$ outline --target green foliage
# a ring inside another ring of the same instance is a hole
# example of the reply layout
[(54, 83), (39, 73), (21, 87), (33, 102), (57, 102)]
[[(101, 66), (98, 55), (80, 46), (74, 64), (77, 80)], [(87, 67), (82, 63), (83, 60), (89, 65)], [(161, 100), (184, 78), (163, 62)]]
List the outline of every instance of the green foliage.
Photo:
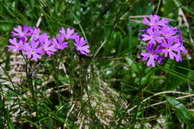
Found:
[[(193, 59), (194, 43), (192, 39), (194, 32), (194, 15), (194, 0), (154, 0), (150, 1), (146, 0), (0, 0), (0, 73), (0, 128), (17, 129), (56, 129), (61, 128), (76, 129), (80, 128), (101, 129), (165, 129), (190, 129), (194, 128), (194, 91), (194, 61)], [(81, 56), (70, 50), (65, 50), (56, 54), (51, 57), (45, 57), (38, 62), (28, 62), (28, 68), (35, 72), (35, 76), (23, 76), (21, 85), (9, 82), (15, 75), (9, 74), (12, 68), (11, 59), (13, 54), (7, 51), (8, 40), (13, 27), (19, 24), (25, 24), (35, 26), (41, 15), (41, 19), (40, 28), (51, 35), (55, 35), (60, 27), (74, 27), (82, 35), (88, 39), (91, 49), (91, 56), (87, 57)], [(152, 68), (148, 67), (140, 61), (139, 54), (142, 48), (139, 36), (139, 30), (143, 29), (142, 24), (137, 22), (142, 19), (129, 17), (132, 16), (138, 16), (155, 14), (172, 19), (172, 24), (180, 28), (183, 32), (184, 40), (189, 53), (184, 58), (184, 62), (178, 63), (170, 59), (163, 65)], [(181, 9), (184, 13), (179, 15)]]
[(179, 120), (185, 123), (190, 126), (190, 128), (194, 127), (193, 122), (194, 124), (194, 120), (192, 115), (187, 109), (184, 105), (175, 99), (170, 97), (167, 97), (167, 100), (171, 106), (175, 108), (176, 116), (177, 114), (178, 119), (181, 119)]

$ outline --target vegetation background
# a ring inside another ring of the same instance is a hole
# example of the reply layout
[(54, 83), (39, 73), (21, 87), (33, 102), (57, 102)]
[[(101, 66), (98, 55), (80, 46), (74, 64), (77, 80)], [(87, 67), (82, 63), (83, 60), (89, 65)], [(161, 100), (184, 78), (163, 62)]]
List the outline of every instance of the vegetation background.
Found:
[[(194, 0), (0, 0), (0, 62), (1, 66), (0, 81), (0, 129), (102, 129), (194, 129), (194, 61), (193, 57), (194, 43)], [(81, 56), (70, 50), (66, 50), (49, 58), (43, 58), (38, 62), (27, 65), (19, 55), (7, 51), (8, 40), (11, 32), (14, 26), (27, 24), (28, 25), (35, 26), (39, 18), (41, 19), (40, 28), (51, 35), (55, 35), (60, 27), (74, 27), (82, 35), (88, 39), (92, 54), (88, 57)], [(176, 26), (182, 30), (186, 48), (188, 49), (189, 53), (181, 63), (169, 60), (163, 65), (152, 68), (148, 67), (144, 63), (139, 60), (139, 53), (142, 48), (139, 37), (139, 30), (143, 29), (143, 25), (139, 22), (143, 17), (136, 17), (151, 14), (155, 14), (172, 19), (172, 25)], [(31, 73), (26, 73), (25, 69), (31, 69)]]

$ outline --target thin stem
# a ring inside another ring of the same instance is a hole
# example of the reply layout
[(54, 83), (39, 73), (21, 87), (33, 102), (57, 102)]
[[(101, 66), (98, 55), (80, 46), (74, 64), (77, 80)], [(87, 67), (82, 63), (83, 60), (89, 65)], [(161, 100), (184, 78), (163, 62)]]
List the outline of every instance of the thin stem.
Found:
[(156, 13), (157, 15), (161, 4), (161, 2), (162, 0), (159, 0), (156, 11)]
[[(79, 22), (78, 24), (79, 26), (83, 35), (86, 40), (87, 40), (87, 38), (84, 30), (81, 24)], [(73, 13), (74, 18), (78, 21), (78, 19)]]
[(97, 50), (94, 55), (93, 58), (97, 57), (96, 56), (105, 44), (107, 41), (108, 40), (104, 40), (101, 45)]
[(40, 27), (39, 26), (42, 20), (43, 13), (41, 13), (39, 19), (37, 20), (36, 27)]
[[(163, 101), (156, 103), (152, 104), (149, 106), (145, 107), (145, 109), (148, 108), (156, 106), (167, 103), (166, 99), (165, 101)], [(187, 94), (189, 95), (181, 96), (174, 99), (178, 100), (187, 98), (194, 97), (194, 94)]]
[[(7, 71), (0, 65), (0, 67), (3, 71), (7, 77), (11, 84), (13, 88), (15, 87), (14, 83), (11, 78)], [(11, 89), (11, 88), (10, 87), (10, 89)], [(13, 90), (13, 89), (12, 88), (12, 90)]]
[[(129, 16), (130, 19), (135, 19), (142, 18), (140, 19), (151, 16), (149, 15), (138, 15), (136, 16)], [(164, 17), (160, 17), (163, 18), (168, 19), (170, 21), (175, 21), (175, 20), (168, 18)]]
[(156, 96), (158, 96), (164, 94), (170, 94), (168, 93), (173, 94), (179, 94), (190, 95), (194, 96), (194, 94), (187, 93), (183, 92), (175, 91), (162, 91), (164, 92), (160, 92), (146, 98), (142, 101), (139, 105), (136, 105), (131, 108), (127, 111), (129, 113), (135, 109), (139, 106), (140, 106), (140, 104), (142, 104), (147, 101)]
[(22, 52), (21, 53), (21, 54), (23, 58), (24, 59), (26, 64), (25, 69), (27, 80), (28, 78), (28, 61), (26, 57), (24, 56)]

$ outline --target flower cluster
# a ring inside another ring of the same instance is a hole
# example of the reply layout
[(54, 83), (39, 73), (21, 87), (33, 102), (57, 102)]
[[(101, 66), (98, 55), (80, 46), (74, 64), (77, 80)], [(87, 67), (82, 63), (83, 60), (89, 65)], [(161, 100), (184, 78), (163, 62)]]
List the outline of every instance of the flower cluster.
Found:
[(157, 15), (151, 15), (149, 16), (144, 18), (143, 20), (143, 24), (147, 25), (149, 27), (144, 30), (143, 29), (143, 34), (141, 36), (142, 40), (146, 42), (146, 44), (145, 51), (141, 53), (142, 59), (143, 61), (147, 61), (147, 66), (154, 67), (157, 65), (155, 64), (159, 64), (163, 63), (164, 59), (169, 58), (178, 62), (182, 61), (182, 54), (186, 54), (188, 52), (187, 51), (183, 45), (183, 43), (182, 34), (180, 30), (175, 27), (169, 25), (169, 20), (165, 18), (161, 18)]
[(74, 29), (68, 28), (65, 29), (63, 28), (60, 29), (58, 34), (54, 37), (50, 37), (47, 33), (40, 32), (42, 31), (37, 27), (31, 27), (26, 25), (22, 26), (19, 25), (13, 29), (12, 36), (11, 40), (10, 38), (9, 40), (10, 44), (8, 45), (8, 49), (11, 51), (18, 52), (22, 52), (26, 57), (35, 61), (39, 60), (43, 55), (47, 55), (50, 56), (54, 54), (56, 52), (63, 49), (68, 47), (69, 45), (68, 41), (71, 40), (73, 40), (75, 48), (78, 52), (83, 55), (88, 56), (89, 52), (90, 52), (89, 47), (88, 43), (87, 45), (87, 40), (82, 37), (77, 33), (76, 33)]

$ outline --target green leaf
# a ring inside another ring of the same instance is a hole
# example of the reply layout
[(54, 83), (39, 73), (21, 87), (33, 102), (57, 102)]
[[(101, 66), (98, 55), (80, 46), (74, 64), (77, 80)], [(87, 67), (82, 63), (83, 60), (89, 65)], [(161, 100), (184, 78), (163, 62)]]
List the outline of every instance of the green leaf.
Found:
[(192, 115), (182, 103), (178, 101), (174, 98), (170, 97), (166, 97), (167, 100), (170, 105), (174, 108), (175, 108), (175, 112), (178, 119), (189, 126), (189, 127), (193, 127), (194, 129), (194, 117)]

